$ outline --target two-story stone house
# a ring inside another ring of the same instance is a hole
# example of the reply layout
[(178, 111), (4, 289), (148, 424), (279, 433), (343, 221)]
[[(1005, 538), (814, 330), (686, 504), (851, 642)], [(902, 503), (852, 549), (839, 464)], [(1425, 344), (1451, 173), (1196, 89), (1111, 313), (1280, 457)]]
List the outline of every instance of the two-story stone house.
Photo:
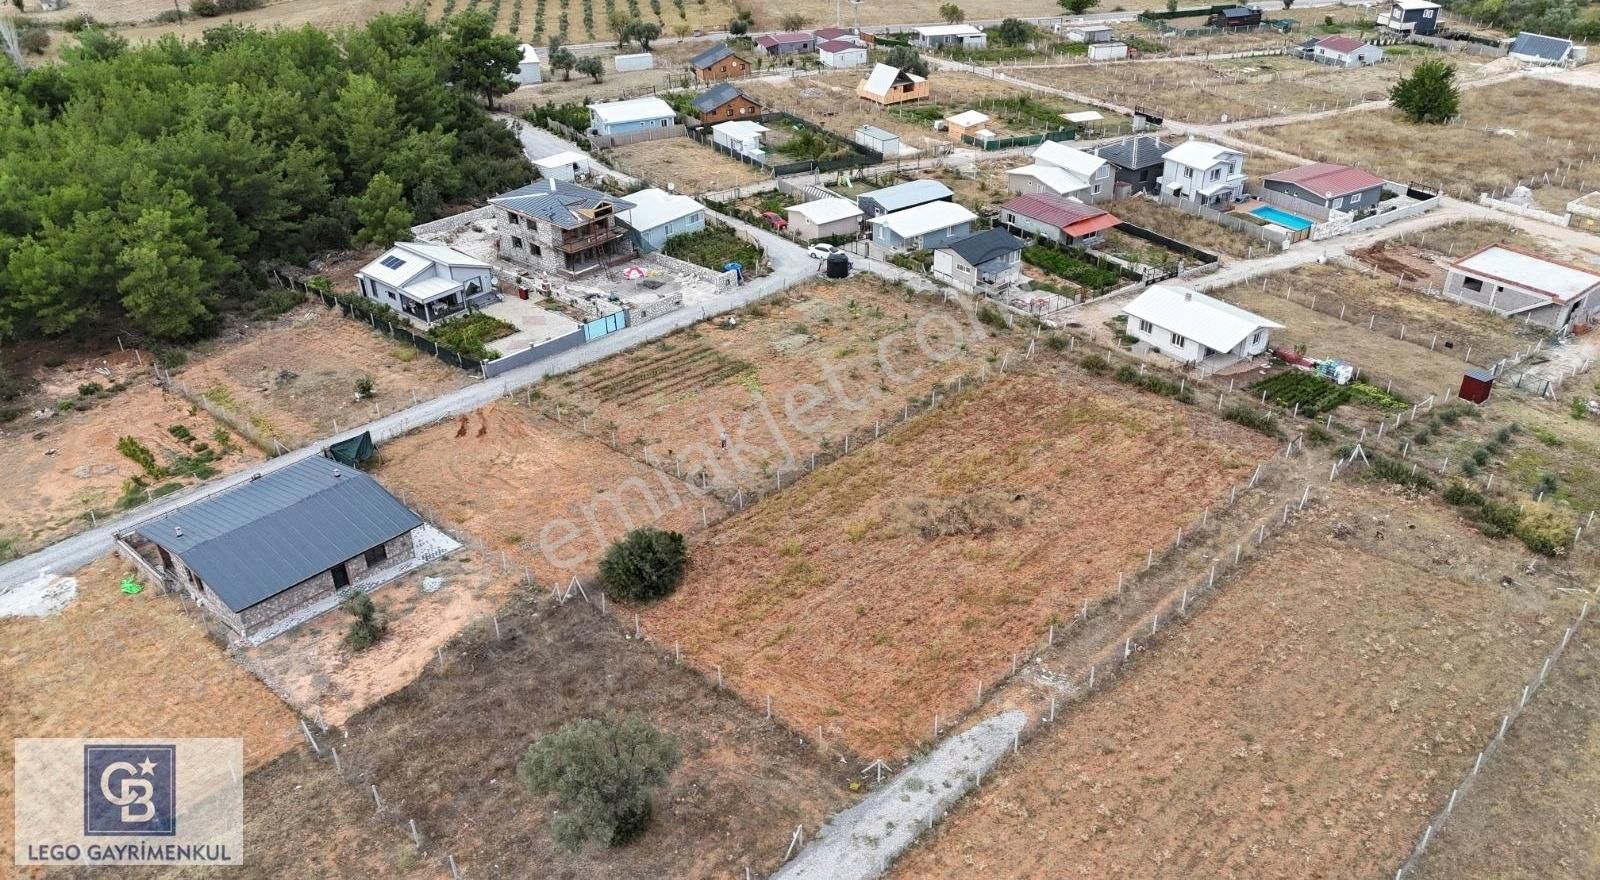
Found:
[(635, 207), (631, 202), (574, 183), (552, 179), (538, 182), (490, 199), (498, 226), (498, 244), (500, 258), (572, 279), (634, 254), (635, 250), (626, 228), (616, 215)]

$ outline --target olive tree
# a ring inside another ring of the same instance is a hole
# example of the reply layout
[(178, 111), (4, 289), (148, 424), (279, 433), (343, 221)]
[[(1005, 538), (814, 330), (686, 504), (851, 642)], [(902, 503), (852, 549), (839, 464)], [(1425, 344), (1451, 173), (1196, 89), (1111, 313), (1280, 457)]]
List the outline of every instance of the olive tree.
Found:
[(533, 742), (517, 766), (519, 777), (533, 794), (555, 796), (560, 809), (550, 826), (556, 843), (573, 852), (589, 843), (610, 847), (623, 845), (638, 837), (649, 824), (652, 812), (652, 792), (681, 760), (677, 740), (639, 718), (613, 716), (601, 719), (579, 719)]

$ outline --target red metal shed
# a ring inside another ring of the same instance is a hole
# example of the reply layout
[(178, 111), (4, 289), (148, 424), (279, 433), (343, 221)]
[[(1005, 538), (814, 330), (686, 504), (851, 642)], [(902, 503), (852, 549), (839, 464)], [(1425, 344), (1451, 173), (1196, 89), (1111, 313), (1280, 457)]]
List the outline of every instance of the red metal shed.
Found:
[(1459, 392), (1459, 396), (1464, 400), (1479, 404), (1486, 402), (1491, 394), (1495, 378), (1491, 372), (1482, 368), (1470, 367), (1464, 373)]

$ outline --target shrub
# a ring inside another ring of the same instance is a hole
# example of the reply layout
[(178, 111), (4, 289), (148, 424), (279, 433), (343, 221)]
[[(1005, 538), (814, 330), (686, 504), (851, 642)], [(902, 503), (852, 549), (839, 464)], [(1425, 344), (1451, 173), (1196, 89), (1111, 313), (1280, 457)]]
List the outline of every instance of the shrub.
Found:
[(1269, 415), (1242, 404), (1235, 404), (1226, 408), (1222, 414), (1223, 418), (1281, 440), (1284, 434), (1281, 429)]
[(1364, 382), (1356, 381), (1346, 386), (1355, 400), (1385, 409), (1401, 409), (1410, 405), (1409, 401), (1398, 395), (1373, 385)]
[(1555, 509), (1546, 505), (1532, 505), (1521, 517), (1513, 532), (1530, 551), (1548, 556), (1559, 555), (1566, 550), (1575, 526)]
[(1429, 476), (1414, 464), (1377, 454), (1371, 454), (1369, 458), (1370, 472), (1376, 478), (1412, 489), (1431, 489), (1435, 485)]
[(1541, 427), (1536, 426), (1531, 428), (1531, 432), (1539, 442), (1547, 446), (1554, 447), (1559, 447), (1564, 445), (1564, 441), (1558, 436), (1552, 432)]
[(486, 343), (492, 340), (502, 338), (515, 332), (515, 326), (481, 311), (448, 319), (430, 328), (425, 335), (440, 345), (477, 360), (491, 360), (498, 356)]
[(1580, 398), (1575, 398), (1570, 402), (1569, 411), (1571, 418), (1578, 420), (1582, 420), (1586, 418), (1587, 414), (1587, 408), (1585, 402)]
[(1288, 371), (1264, 379), (1249, 386), (1255, 393), (1265, 392), (1269, 400), (1282, 407), (1292, 409), (1298, 406), (1299, 414), (1311, 417), (1331, 410), (1348, 401), (1352, 393), (1349, 388), (1341, 386), (1314, 374), (1296, 371)]
[(354, 590), (341, 603), (341, 608), (354, 618), (345, 634), (345, 642), (353, 651), (362, 651), (381, 640), (386, 632), (387, 624), (370, 596), (361, 590)]
[(1553, 495), (1557, 492), (1558, 486), (1557, 478), (1553, 474), (1547, 473), (1543, 473), (1540, 477), (1534, 487), (1533, 492), (1536, 496)]
[(1059, 352), (1068, 350), (1070, 346), (1070, 338), (1067, 334), (1059, 333), (1052, 333), (1044, 337), (1044, 341), (1045, 345), (1049, 350)]
[(1485, 500), (1484, 496), (1480, 493), (1459, 482), (1452, 482), (1442, 493), (1443, 500), (1451, 505), (1460, 506), (1477, 507), (1482, 505)]
[(117, 442), (117, 448), (119, 452), (140, 466), (144, 473), (154, 479), (160, 479), (166, 476), (166, 470), (158, 465), (153, 452), (136, 438), (129, 436), (121, 436)]
[(1024, 261), (1058, 277), (1066, 279), (1092, 291), (1100, 291), (1115, 286), (1120, 280), (1118, 273), (1100, 266), (1074, 254), (1047, 245), (1029, 245), (1023, 249), (1022, 257)]
[(37, 55), (42, 54), (48, 49), (52, 41), (50, 33), (45, 29), (38, 27), (30, 27), (20, 32), (17, 37), (19, 49), (25, 53)]
[(1479, 472), (1479, 467), (1474, 460), (1469, 457), (1462, 461), (1461, 469), (1463, 474), (1468, 477), (1475, 477)]
[(204, 17), (213, 17), (222, 14), (217, 0), (192, 0), (190, 10), (193, 15)]
[(1318, 447), (1330, 445), (1334, 442), (1335, 436), (1320, 425), (1313, 424), (1307, 427), (1303, 433), (1304, 441)]
[(989, 303), (981, 303), (976, 310), (976, 317), (981, 323), (994, 328), (1004, 329), (1008, 326), (1004, 313), (997, 307)]
[(375, 387), (374, 380), (369, 376), (363, 375), (356, 378), (354, 385), (357, 399), (367, 399), (373, 396)]
[(1104, 355), (1095, 353), (1084, 356), (1079, 362), (1081, 367), (1091, 374), (1099, 376), (1104, 375), (1110, 371), (1110, 363)]
[(82, 397), (90, 397), (98, 394), (105, 389), (100, 384), (93, 382), (78, 385), (78, 394)]
[(273, 319), (286, 313), (305, 301), (304, 296), (293, 289), (273, 289), (262, 294), (252, 302), (248, 311), (248, 316), (251, 320), (264, 321)]
[(670, 595), (680, 583), (686, 564), (686, 543), (682, 533), (643, 527), (631, 531), (608, 548), (599, 565), (601, 580), (614, 597), (627, 601), (649, 601)]
[(580, 719), (534, 741), (517, 765), (518, 776), (533, 794), (556, 796), (560, 807), (550, 827), (555, 841), (568, 850), (578, 851), (588, 842), (610, 847), (623, 845), (637, 838), (649, 824), (652, 811), (652, 792), (681, 760), (677, 740), (637, 717), (609, 717), (602, 719)]
[(187, 444), (192, 443), (195, 439), (193, 433), (185, 426), (180, 424), (176, 424), (171, 426), (167, 429), (169, 434), (175, 438)]

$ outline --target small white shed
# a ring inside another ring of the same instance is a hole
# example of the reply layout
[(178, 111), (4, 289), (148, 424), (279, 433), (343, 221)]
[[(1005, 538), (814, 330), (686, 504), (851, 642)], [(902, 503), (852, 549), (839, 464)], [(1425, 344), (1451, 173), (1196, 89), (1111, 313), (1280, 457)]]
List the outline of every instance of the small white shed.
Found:
[(617, 72), (625, 72), (647, 70), (655, 68), (652, 53), (639, 53), (618, 55), (613, 58), (614, 65)]
[(761, 124), (748, 120), (738, 120), (718, 124), (712, 127), (713, 142), (736, 154), (759, 160), (764, 154), (763, 136), (770, 130)]
[(1103, 61), (1122, 60), (1127, 58), (1129, 54), (1128, 46), (1121, 42), (1096, 42), (1087, 45), (1087, 56), (1090, 61)]
[(541, 179), (567, 181), (572, 181), (589, 176), (593, 171), (590, 158), (587, 154), (574, 151), (563, 151), (544, 158), (534, 160), (533, 163), (538, 170)]
[(524, 43), (519, 47), (522, 53), (517, 72), (508, 77), (511, 81), (520, 85), (536, 84), (542, 82), (542, 75), (537, 47)]
[(863, 125), (854, 131), (854, 140), (857, 144), (877, 151), (886, 158), (900, 155), (902, 151), (901, 139), (898, 135), (878, 127), (870, 125)]

